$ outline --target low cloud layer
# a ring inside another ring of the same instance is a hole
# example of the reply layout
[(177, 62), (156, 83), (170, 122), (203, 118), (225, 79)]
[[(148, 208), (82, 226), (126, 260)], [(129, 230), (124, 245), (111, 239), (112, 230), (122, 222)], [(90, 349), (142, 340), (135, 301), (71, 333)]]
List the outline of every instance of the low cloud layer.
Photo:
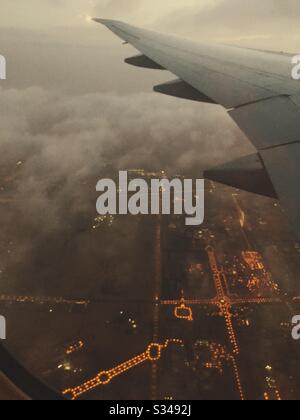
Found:
[[(60, 223), (60, 210), (65, 208), (66, 202), (74, 202), (69, 208), (79, 210), (85, 206), (84, 200), (76, 195), (76, 185), (101, 171), (105, 163), (112, 163), (116, 169), (143, 167), (150, 170), (165, 169), (171, 174), (181, 173), (186, 174), (193, 172), (201, 175), (203, 169), (232, 158), (233, 154), (237, 155), (247, 152), (249, 146), (243, 136), (220, 107), (208, 106), (165, 98), (152, 94), (142, 94), (123, 97), (111, 94), (95, 94), (80, 96), (63, 96), (38, 88), (31, 88), (23, 91), (11, 90), (2, 90), (0, 98), (2, 113), (0, 124), (1, 135), (0, 148), (1, 164), (11, 168), (19, 161), (25, 162), (22, 171), (22, 178), (18, 186), (18, 199), (22, 203), (23, 199), (32, 204), (32, 209), (26, 209), (26, 214), (34, 221), (44, 217), (44, 211), (47, 211), (48, 225)], [(40, 215), (36, 219), (32, 218), (33, 211)], [(94, 189), (94, 185), (87, 185), (88, 190)], [(55, 186), (56, 192), (54, 198), (51, 193)]]

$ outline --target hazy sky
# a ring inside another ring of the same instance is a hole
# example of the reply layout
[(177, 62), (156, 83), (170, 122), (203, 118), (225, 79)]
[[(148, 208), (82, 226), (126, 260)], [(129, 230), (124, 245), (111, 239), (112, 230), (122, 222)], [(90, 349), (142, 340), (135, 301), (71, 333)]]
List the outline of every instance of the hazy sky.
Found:
[(6, 85), (20, 88), (36, 85), (77, 93), (114, 90), (121, 93), (150, 91), (154, 81), (164, 80), (164, 76), (153, 76), (152, 72), (143, 72), (127, 67), (122, 60), (134, 51), (131, 47), (123, 47), (118, 39), (105, 28), (90, 21), (89, 17), (97, 16), (122, 19), (131, 23), (196, 39), (226, 42), (256, 47), (296, 52), (300, 43), (300, 2), (296, 0), (252, 0), (248, 2), (242, 0), (60, 0), (2, 0), (0, 20), (0, 53), (5, 54), (9, 62), (9, 79)]
[(47, 32), (59, 27), (76, 28), (84, 28), (88, 31), (87, 17), (94, 16), (128, 20), (132, 23), (160, 28), (161, 30), (171, 28), (176, 32), (185, 32), (196, 37), (207, 34), (213, 37), (236, 37), (242, 39), (246, 39), (250, 37), (277, 39), (278, 35), (284, 38), (283, 42), (291, 43), (291, 39), (299, 39), (299, 28), (298, 21), (300, 14), (300, 5), (298, 0), (252, 0), (248, 2), (241, 0), (106, 0), (26, 0), (2, 0), (0, 22), (2, 28), (42, 29)]
[[(21, 0), (2, 0), (2, 11), (0, 20), (1, 26), (26, 27), (59, 26), (85, 26), (85, 21), (87, 16), (99, 16), (113, 18), (129, 18), (133, 22), (144, 24), (154, 22), (162, 16), (180, 11), (187, 6), (187, 1), (181, 0), (145, 0), (28, 0), (25, 2)], [(194, 10), (200, 11), (203, 6), (213, 4), (215, 0), (188, 0), (188, 7), (194, 7)]]

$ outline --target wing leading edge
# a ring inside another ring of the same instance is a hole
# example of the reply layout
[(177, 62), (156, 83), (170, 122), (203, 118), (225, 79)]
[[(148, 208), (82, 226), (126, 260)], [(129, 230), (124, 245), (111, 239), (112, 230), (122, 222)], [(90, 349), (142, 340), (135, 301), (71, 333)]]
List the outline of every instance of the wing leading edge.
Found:
[(165, 69), (173, 73), (179, 79), (153, 88), (157, 92), (178, 97), (222, 105), (231, 117), (252, 142), (258, 151), (257, 156), (250, 156), (206, 172), (208, 178), (263, 195), (279, 198), (286, 208), (295, 228), (296, 234), (300, 241), (300, 172), (299, 168), (300, 156), (300, 83), (291, 78), (291, 56), (286, 54), (273, 54), (268, 52), (221, 45), (205, 45), (139, 28), (118, 21), (103, 19), (93, 19), (103, 24), (123, 40), (135, 47), (142, 55), (126, 60), (129, 64), (158, 69)]

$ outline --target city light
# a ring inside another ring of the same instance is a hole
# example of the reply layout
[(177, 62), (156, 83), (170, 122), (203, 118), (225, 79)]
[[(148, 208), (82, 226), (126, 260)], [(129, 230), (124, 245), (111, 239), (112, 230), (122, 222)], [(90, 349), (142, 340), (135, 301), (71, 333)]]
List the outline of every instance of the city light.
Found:
[(133, 358), (128, 361), (121, 364), (114, 368), (107, 371), (102, 371), (94, 378), (77, 387), (66, 389), (63, 393), (63, 395), (69, 395), (73, 400), (99, 386), (107, 385), (111, 382), (113, 378), (123, 374), (128, 371), (147, 361), (154, 362), (160, 360), (162, 355), (162, 351), (168, 348), (169, 344), (183, 344), (182, 340), (174, 339), (168, 339), (164, 344), (152, 343), (149, 345), (145, 352)]
[(191, 307), (187, 306), (186, 306), (184, 298), (182, 298), (180, 305), (175, 307), (174, 312), (175, 318), (189, 321), (193, 321), (193, 312)]
[(79, 350), (83, 349), (84, 345), (84, 342), (81, 340), (80, 340), (74, 344), (69, 346), (69, 347), (66, 351), (66, 355), (70, 355), (74, 353), (79, 351)]

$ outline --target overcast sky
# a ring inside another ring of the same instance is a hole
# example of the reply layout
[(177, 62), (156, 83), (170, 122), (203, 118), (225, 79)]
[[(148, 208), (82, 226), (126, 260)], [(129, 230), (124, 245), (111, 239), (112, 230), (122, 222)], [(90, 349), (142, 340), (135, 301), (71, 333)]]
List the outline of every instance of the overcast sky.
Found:
[[(144, 24), (154, 22), (162, 16), (180, 11), (187, 6), (187, 1), (181, 0), (164, 0), (163, 2), (159, 0), (57, 0), (28, 0), (25, 2), (21, 0), (2, 0), (2, 11), (0, 21), (2, 26), (26, 27), (59, 26), (84, 26), (86, 16), (99, 16), (118, 19), (129, 18), (133, 22)], [(212, 4), (213, 0), (188, 0), (188, 7), (194, 6), (197, 11), (207, 4)]]
[(218, 36), (235, 36), (242, 39), (251, 36), (277, 38), (278, 34), (285, 37), (285, 41), (292, 37), (299, 39), (299, 28), (297, 24), (300, 14), (300, 6), (298, 0), (252, 0), (248, 2), (241, 0), (107, 0), (26, 0), (1, 0), (1, 8), (0, 25), (3, 27), (50, 30), (59, 27), (77, 28), (81, 27), (86, 29), (88, 23), (86, 19), (90, 16), (96, 16), (117, 19), (124, 19), (136, 24), (148, 25), (162, 29), (171, 28), (178, 33), (184, 31), (195, 36), (207, 33)]
[(123, 59), (134, 51), (130, 46), (123, 47), (118, 39), (105, 28), (90, 21), (90, 17), (97, 16), (126, 20), (131, 23), (200, 40), (235, 43), (241, 45), (295, 52), (300, 44), (300, 2), (296, 0), (252, 0), (248, 2), (240, 0), (49, 0), (2, 0), (0, 20), (0, 53), (6, 54), (9, 64), (9, 76), (6, 86), (22, 88), (34, 85), (57, 89), (73, 93), (82, 93), (113, 90), (120, 93), (150, 91), (154, 82), (163, 80), (165, 76), (130, 68), (123, 63)]

